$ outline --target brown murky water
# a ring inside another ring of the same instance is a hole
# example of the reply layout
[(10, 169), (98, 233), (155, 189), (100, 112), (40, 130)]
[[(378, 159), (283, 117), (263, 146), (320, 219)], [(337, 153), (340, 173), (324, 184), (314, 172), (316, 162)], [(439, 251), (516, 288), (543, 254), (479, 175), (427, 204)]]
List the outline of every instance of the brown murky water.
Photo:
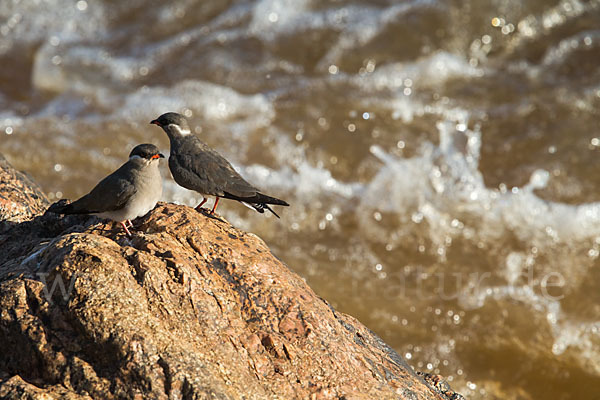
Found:
[[(600, 0), (527, 1), (503, 0), (324, 1), (308, 0), (216, 1), (131, 1), (3, 0), (0, 4), (0, 150), (16, 167), (29, 171), (53, 198), (80, 196), (123, 161), (134, 144), (151, 141), (167, 151), (167, 136), (147, 122), (166, 111), (184, 112), (203, 139), (226, 155), (252, 183), (293, 204), (278, 220), (253, 213), (234, 203), (223, 203), (219, 209), (234, 225), (257, 233), (320, 294), (339, 309), (357, 317), (397, 349), (416, 369), (442, 374), (470, 399), (598, 399), (600, 395)], [(164, 168), (167, 185), (164, 200), (196, 205), (199, 197), (176, 186)]]

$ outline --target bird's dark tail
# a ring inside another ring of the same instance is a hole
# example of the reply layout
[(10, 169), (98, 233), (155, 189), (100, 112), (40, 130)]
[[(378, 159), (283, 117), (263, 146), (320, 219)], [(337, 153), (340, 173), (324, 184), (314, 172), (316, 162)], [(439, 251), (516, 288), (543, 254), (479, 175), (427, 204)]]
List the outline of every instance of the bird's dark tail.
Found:
[(260, 213), (264, 213), (265, 209), (268, 210), (274, 215), (278, 218), (280, 218), (278, 214), (271, 208), (270, 208), (268, 204), (264, 203), (248, 203), (244, 201), (242, 203), (247, 206), (247, 207), (252, 208)]
[(53, 203), (48, 209), (47, 212), (58, 214), (69, 214), (69, 209), (73, 207), (68, 202), (68, 200), (64, 199), (62, 199), (57, 202)]
[(247, 206), (252, 208), (261, 213), (264, 213), (265, 210), (268, 210), (274, 215), (278, 218), (280, 218), (278, 214), (272, 210), (269, 204), (273, 205), (290, 206), (287, 202), (283, 200), (259, 193), (251, 197), (242, 197), (236, 196), (226, 192), (224, 198), (240, 201)]
[[(286, 201), (260, 193), (258, 193), (251, 199), (244, 199), (244, 201), (251, 202), (251, 203), (264, 204), (265, 206), (268, 204), (285, 206), (289, 206), (289, 205)], [(268, 206), (267, 209), (271, 209)]]
[(47, 212), (66, 215), (69, 214), (83, 214), (90, 213), (84, 210), (77, 206), (77, 202), (70, 203), (68, 199), (62, 199), (54, 203), (48, 208)]
[(252, 204), (268, 204), (285, 206), (289, 206), (289, 204), (283, 200), (272, 197), (261, 193), (257, 193), (253, 196), (249, 197), (242, 197), (238, 196), (225, 192), (223, 198), (235, 200)]

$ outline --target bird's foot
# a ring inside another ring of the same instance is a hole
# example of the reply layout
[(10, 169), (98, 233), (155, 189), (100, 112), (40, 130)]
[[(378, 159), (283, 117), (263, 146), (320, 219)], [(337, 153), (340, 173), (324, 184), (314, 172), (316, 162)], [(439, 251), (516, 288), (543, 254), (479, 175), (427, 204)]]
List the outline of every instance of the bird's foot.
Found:
[(210, 214), (214, 214), (220, 199), (219, 197), (216, 197), (216, 199), (213, 207), (211, 211), (210, 210)]
[(205, 209), (202, 208), (202, 206), (206, 203), (207, 199), (205, 198), (204, 197), (200, 204), (196, 207), (195, 208), (196, 211), (200, 212)]
[(132, 236), (130, 231), (128, 229), (125, 223), (126, 222), (120, 222), (120, 223), (124, 229), (126, 233), (128, 236)]

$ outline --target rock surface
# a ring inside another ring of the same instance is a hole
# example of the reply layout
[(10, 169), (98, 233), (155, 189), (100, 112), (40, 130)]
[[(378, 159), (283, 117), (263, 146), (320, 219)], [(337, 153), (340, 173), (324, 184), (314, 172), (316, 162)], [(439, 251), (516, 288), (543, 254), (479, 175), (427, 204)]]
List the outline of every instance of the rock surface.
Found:
[(4, 232), (16, 224), (30, 219), (37, 215), (43, 213), (50, 203), (45, 195), (39, 187), (29, 176), (22, 172), (15, 170), (0, 153), (0, 233)]
[[(402, 358), (356, 319), (336, 311), (308, 287), (304, 281), (273, 256), (263, 241), (254, 235), (236, 229), (222, 219), (199, 213), (188, 207), (162, 203), (136, 224), (132, 238), (127, 237), (114, 225), (86, 216), (62, 217), (50, 214), (33, 217), (47, 206), (47, 199), (27, 180), (23, 210), (9, 218), (21, 222), (0, 235), (0, 369), (0, 398), (39, 399), (369, 399), (447, 399), (455, 396), (447, 390), (444, 396), (414, 373)], [(3, 201), (13, 193), (13, 184), (4, 185), (7, 169), (3, 169), (0, 196)]]

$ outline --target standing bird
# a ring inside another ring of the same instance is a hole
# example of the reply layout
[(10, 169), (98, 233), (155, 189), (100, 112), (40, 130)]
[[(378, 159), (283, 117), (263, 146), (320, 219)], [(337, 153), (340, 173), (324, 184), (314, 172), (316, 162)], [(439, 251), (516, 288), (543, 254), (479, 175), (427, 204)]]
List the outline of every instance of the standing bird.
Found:
[(146, 214), (155, 207), (162, 194), (162, 180), (159, 169), (159, 159), (165, 157), (154, 144), (139, 144), (129, 154), (129, 160), (118, 169), (98, 183), (91, 192), (70, 204), (66, 204), (62, 201), (53, 204), (47, 211), (60, 214), (90, 214), (120, 222), (129, 237), (131, 234), (126, 224), (133, 226), (130, 220)]
[(195, 209), (199, 211), (202, 205), (207, 201), (204, 196), (215, 196), (215, 202), (210, 214), (216, 210), (220, 198), (235, 200), (261, 213), (267, 210), (279, 217), (269, 206), (269, 204), (286, 206), (290, 205), (282, 200), (262, 194), (259, 190), (250, 184), (240, 176), (226, 159), (191, 133), (187, 120), (180, 113), (168, 112), (150, 122), (162, 128), (168, 136), (170, 141), (170, 147), (169, 168), (175, 181), (185, 188), (198, 192), (203, 196), (203, 200)]

